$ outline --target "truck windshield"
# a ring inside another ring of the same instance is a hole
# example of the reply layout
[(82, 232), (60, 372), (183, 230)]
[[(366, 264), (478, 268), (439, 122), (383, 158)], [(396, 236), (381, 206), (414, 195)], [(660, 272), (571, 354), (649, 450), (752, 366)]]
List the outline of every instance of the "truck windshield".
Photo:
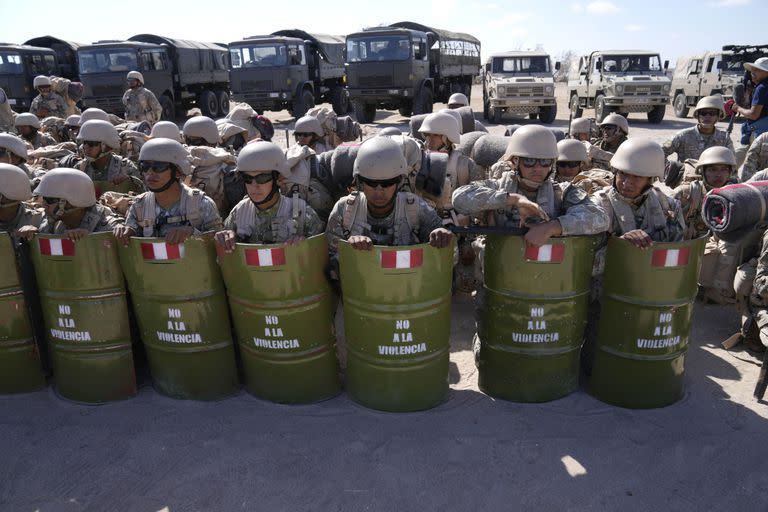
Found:
[(347, 40), (347, 62), (393, 61), (394, 60), (400, 61), (409, 59), (411, 54), (411, 45), (409, 39), (405, 36), (391, 35), (385, 36), (381, 36), (356, 38)]
[(736, 73), (743, 74), (745, 70), (743, 65), (744, 63), (742, 60), (736, 59), (729, 55), (722, 55), (723, 67), (723, 72), (730, 73)]
[(287, 62), (287, 57), (286, 46), (283, 44), (276, 44), (272, 44), (256, 45), (230, 48), (231, 64), (233, 69), (244, 68), (253, 68), (279, 66), (285, 66)]
[(493, 73), (550, 73), (550, 63), (548, 57), (540, 56), (534, 57), (515, 57), (493, 58)]
[(79, 69), (81, 74), (105, 73), (110, 72), (125, 72), (139, 69), (136, 51), (132, 49), (120, 48), (105, 49), (94, 50), (83, 50), (78, 52), (79, 60)]
[(658, 72), (662, 70), (659, 55), (602, 55), (603, 71), (610, 73), (652, 72)]
[(20, 54), (8, 52), (0, 52), (0, 74), (23, 74), (23, 69), (22, 62)]

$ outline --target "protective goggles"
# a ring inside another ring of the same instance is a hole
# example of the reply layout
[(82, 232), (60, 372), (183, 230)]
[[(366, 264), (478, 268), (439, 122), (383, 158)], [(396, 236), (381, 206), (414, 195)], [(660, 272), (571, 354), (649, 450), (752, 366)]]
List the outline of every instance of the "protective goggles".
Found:
[(165, 171), (170, 170), (171, 164), (167, 162), (153, 161), (139, 161), (139, 170), (143, 173), (153, 172), (157, 174)]
[(376, 187), (385, 188), (389, 188), (398, 185), (402, 179), (399, 177), (387, 180), (373, 180), (361, 177), (358, 177), (361, 183), (368, 186), (372, 188), (378, 188)]
[(243, 182), (247, 185), (254, 183), (259, 184), (265, 184), (273, 181), (273, 177), (272, 173), (261, 173), (254, 175), (250, 175), (243, 172), (240, 172)]
[(519, 161), (526, 167), (533, 167), (537, 165), (543, 167), (551, 167), (553, 163), (553, 159), (538, 158), (534, 158), (522, 157)]
[(81, 142), (84, 146), (93, 147), (97, 147), (101, 145), (102, 143), (101, 141), (85, 140)]
[(43, 201), (47, 204), (49, 205), (53, 205), (58, 204), (61, 200), (60, 198), (52, 197), (43, 197)]
[(600, 126), (600, 130), (606, 132), (616, 131), (619, 127), (616, 125), (609, 124), (605, 124)]
[(206, 145), (207, 142), (203, 138), (199, 137), (193, 137), (185, 136), (184, 138), (187, 145), (194, 146), (201, 146)]
[(718, 110), (699, 110), (697, 113), (697, 117), (719, 117), (720, 113)]

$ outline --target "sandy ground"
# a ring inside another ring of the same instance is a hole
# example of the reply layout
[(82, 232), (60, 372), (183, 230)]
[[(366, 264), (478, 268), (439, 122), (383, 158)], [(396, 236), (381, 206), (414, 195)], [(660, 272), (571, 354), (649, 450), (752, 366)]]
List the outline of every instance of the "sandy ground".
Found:
[[(431, 411), (406, 414), (379, 413), (356, 405), (344, 393), (329, 401), (309, 406), (281, 406), (259, 400), (245, 393), (214, 403), (185, 402), (166, 398), (154, 391), (144, 371), (139, 395), (132, 400), (101, 406), (76, 405), (58, 398), (52, 388), (34, 394), (0, 397), (0, 511), (153, 511), (315, 510), (322, 511), (467, 510), (623, 510), (627, 511), (768, 510), (764, 439), (768, 422), (768, 405), (751, 397), (760, 361), (740, 346), (728, 353), (718, 345), (737, 329), (737, 316), (731, 308), (697, 304), (686, 364), (684, 399), (664, 409), (637, 411), (610, 406), (591, 397), (584, 388), (560, 400), (543, 404), (521, 404), (495, 400), (479, 392), (470, 345), (474, 327), (471, 300), (464, 295), (454, 298), (451, 337), (450, 394), (447, 401)], [(693, 122), (672, 119), (654, 127), (632, 114), (632, 135), (649, 135), (660, 141)], [(405, 122), (396, 112), (379, 113), (375, 128)], [(567, 125), (567, 112), (561, 111), (555, 126)], [(277, 121), (290, 121), (286, 112), (269, 115)]]

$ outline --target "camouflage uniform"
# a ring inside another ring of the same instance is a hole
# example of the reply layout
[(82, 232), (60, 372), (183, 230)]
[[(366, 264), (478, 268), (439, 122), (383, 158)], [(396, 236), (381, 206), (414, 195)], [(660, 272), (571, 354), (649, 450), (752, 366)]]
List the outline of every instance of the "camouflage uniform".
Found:
[(14, 133), (14, 114), (8, 102), (7, 97), (3, 89), (0, 87), (0, 132), (5, 132)]
[(119, 176), (138, 176), (138, 170), (135, 163), (127, 159), (111, 153), (106, 169), (98, 170), (93, 166), (93, 162), (86, 159), (81, 160), (78, 164), (76, 168), (84, 172), (94, 181), (110, 181)]
[(609, 216), (610, 220), (609, 234), (619, 236), (636, 229), (643, 229), (655, 242), (675, 242), (683, 240), (685, 229), (685, 224), (680, 205), (677, 200), (659, 187), (653, 186), (635, 200), (629, 200), (621, 196), (615, 187), (601, 190), (595, 196)]
[(716, 128), (713, 134), (709, 135), (702, 134), (697, 125), (680, 131), (669, 141), (662, 146), (666, 157), (673, 153), (677, 153), (677, 161), (684, 162), (689, 159), (698, 159), (702, 152), (710, 147), (718, 146), (722, 146), (733, 150), (733, 143), (725, 132)]
[(143, 86), (136, 89), (128, 89), (124, 94), (122, 101), (125, 107), (125, 121), (137, 122), (146, 121), (153, 124), (160, 120), (162, 115), (162, 107), (154, 94)]
[(744, 312), (745, 315), (752, 313), (758, 328), (760, 340), (764, 346), (768, 346), (768, 230), (762, 235), (762, 243), (760, 253), (757, 259), (757, 266), (751, 292), (749, 299), (749, 311)]
[(237, 234), (238, 242), (247, 243), (283, 243), (293, 236), (311, 237), (322, 232), (324, 225), (313, 209), (298, 197), (288, 198), (281, 195), (278, 201), (273, 207), (266, 210), (259, 210), (247, 196), (234, 207), (224, 223), (225, 229), (233, 230)]
[(39, 149), (39, 148), (56, 144), (56, 141), (50, 135), (38, 131), (32, 139), (23, 138), (24, 141), (31, 145), (32, 145), (33, 149)]
[[(114, 214), (112, 210), (100, 204), (95, 204), (87, 209), (78, 229), (85, 229), (90, 233), (111, 231), (118, 225), (122, 223), (122, 219)], [(62, 234), (68, 229), (63, 222), (53, 220), (46, 217), (40, 226), (39, 231), (42, 234)]]
[(440, 217), (444, 219), (444, 224), (463, 224), (463, 219), (458, 219), (452, 204), (452, 193), (460, 187), (475, 181), (484, 180), (486, 176), (484, 169), (476, 164), (472, 159), (455, 149), (448, 151), (449, 156), (446, 171), (446, 181), (443, 187), (443, 194), (438, 198), (416, 188), (416, 193), (426, 200), (428, 204), (434, 208)]
[(752, 181), (752, 177), (755, 173), (768, 167), (768, 132), (759, 135), (752, 143), (747, 151), (744, 162), (738, 172), (739, 181), (743, 182), (748, 180)]
[(0, 221), (0, 232), (5, 232), (12, 233), (21, 227), (30, 225), (39, 228), (44, 219), (45, 215), (43, 210), (33, 208), (23, 203), (19, 203), (16, 215), (10, 221), (4, 222)]
[[(48, 117), (58, 117), (63, 119), (67, 117), (68, 107), (63, 97), (55, 92), (50, 92), (46, 98), (40, 94), (34, 98), (31, 104), (29, 112), (34, 114), (41, 118)], [(48, 111), (47, 115), (38, 115), (39, 109), (44, 109)]]
[(595, 140), (592, 144), (597, 147), (597, 148), (614, 154), (621, 144), (627, 140), (627, 135), (622, 132), (621, 136), (614, 142), (610, 143), (605, 140), (601, 138)]
[(684, 239), (695, 239), (706, 235), (710, 232), (704, 221), (701, 214), (704, 198), (711, 189), (701, 178), (697, 180), (686, 182), (678, 186), (674, 191), (674, 197), (680, 204), (684, 220), (686, 224), (685, 234)]
[(125, 224), (134, 230), (137, 236), (154, 237), (164, 237), (171, 228), (193, 226), (193, 234), (198, 235), (204, 232), (221, 230), (223, 225), (214, 201), (198, 189), (192, 189), (182, 184), (182, 191), (180, 201), (165, 209), (155, 202), (155, 195), (151, 191), (138, 195), (127, 213)]
[(610, 170), (610, 161), (614, 153), (603, 149), (586, 141), (582, 141), (586, 148), (589, 160), (594, 167), (605, 170)]

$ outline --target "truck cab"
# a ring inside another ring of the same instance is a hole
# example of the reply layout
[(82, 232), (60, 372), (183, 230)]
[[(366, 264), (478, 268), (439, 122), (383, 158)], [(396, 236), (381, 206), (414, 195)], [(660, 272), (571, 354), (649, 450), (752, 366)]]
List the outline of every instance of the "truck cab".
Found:
[(33, 99), (37, 94), (33, 86), (34, 77), (38, 75), (44, 75), (48, 76), (58, 74), (58, 63), (55, 52), (51, 49), (26, 45), (0, 44), (0, 86), (6, 93), (10, 107), (17, 112), (27, 112)]
[(732, 98), (734, 86), (741, 82), (744, 72), (743, 62), (738, 59), (733, 59), (733, 52), (727, 51), (715, 51), (678, 60), (672, 82), (672, 99), (675, 115), (680, 118), (686, 118), (690, 108), (695, 106), (701, 98), (720, 93), (726, 100)]

